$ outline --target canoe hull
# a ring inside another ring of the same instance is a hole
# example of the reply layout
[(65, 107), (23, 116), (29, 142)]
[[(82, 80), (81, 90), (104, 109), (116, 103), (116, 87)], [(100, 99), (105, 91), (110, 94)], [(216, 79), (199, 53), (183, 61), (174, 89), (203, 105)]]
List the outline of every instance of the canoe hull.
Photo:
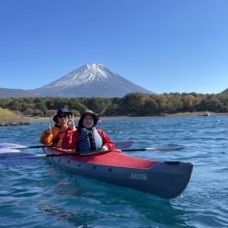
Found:
[[(52, 163), (66, 170), (76, 174), (82, 175), (119, 186), (131, 188), (156, 195), (162, 198), (171, 199), (176, 197), (182, 193), (187, 186), (190, 180), (193, 168), (193, 163), (175, 162), (161, 162), (138, 158), (136, 158), (114, 151), (112, 152), (96, 155), (86, 155), (86, 157), (68, 155), (70, 156), (58, 156), (48, 157), (48, 160)], [(117, 162), (113, 160), (107, 164), (99, 164), (99, 161), (110, 160), (108, 159), (113, 156), (120, 159), (128, 161), (120, 165), (115, 163)], [(45, 154), (53, 154), (58, 153), (54, 149), (48, 148), (44, 148)]]

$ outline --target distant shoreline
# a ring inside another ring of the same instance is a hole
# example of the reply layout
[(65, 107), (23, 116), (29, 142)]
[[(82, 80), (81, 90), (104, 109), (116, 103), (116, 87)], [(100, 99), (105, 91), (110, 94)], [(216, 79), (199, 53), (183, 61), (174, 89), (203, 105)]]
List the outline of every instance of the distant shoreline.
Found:
[[(125, 119), (132, 118), (152, 118), (175, 117), (186, 117), (199, 116), (203, 117), (212, 116), (219, 116), (228, 115), (228, 113), (224, 113), (206, 112), (185, 112), (183, 113), (179, 112), (181, 113), (170, 114), (166, 114), (159, 116), (117, 116), (113, 117), (105, 116), (101, 117), (101, 120), (108, 119), (122, 119), (127, 118)], [(48, 121), (51, 122), (53, 121), (52, 118), (48, 117), (26, 117), (24, 121), (23, 119), (20, 121), (13, 121), (11, 120), (7, 122), (8, 121), (4, 121), (4, 123), (0, 123), (0, 127), (14, 126), (18, 126), (29, 125), (33, 122), (44, 121), (44, 122)], [(75, 117), (75, 120), (79, 120), (79, 117)]]
[[(181, 113), (170, 114), (166, 114), (159, 116), (114, 116), (116, 117), (110, 116), (102, 116), (101, 119), (110, 119), (131, 118), (154, 118), (171, 117), (180, 117), (197, 116), (207, 116), (207, 113), (205, 112), (182, 112), (184, 113), (179, 112)], [(31, 122), (42, 121), (52, 121), (52, 118), (48, 117), (28, 117), (28, 118)], [(209, 112), (209, 116), (217, 116), (228, 115), (228, 113), (221, 113)], [(75, 117), (75, 120), (78, 120), (79, 118), (80, 117)]]

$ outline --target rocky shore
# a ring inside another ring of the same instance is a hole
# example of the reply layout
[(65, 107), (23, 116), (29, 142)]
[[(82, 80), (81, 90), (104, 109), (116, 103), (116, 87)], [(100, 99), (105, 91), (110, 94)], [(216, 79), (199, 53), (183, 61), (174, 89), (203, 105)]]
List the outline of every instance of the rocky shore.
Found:
[(30, 122), (20, 122), (22, 121), (18, 122), (12, 121), (14, 122), (9, 121), (11, 122), (0, 122), (0, 127), (9, 126), (19, 126), (26, 125), (30, 125)]

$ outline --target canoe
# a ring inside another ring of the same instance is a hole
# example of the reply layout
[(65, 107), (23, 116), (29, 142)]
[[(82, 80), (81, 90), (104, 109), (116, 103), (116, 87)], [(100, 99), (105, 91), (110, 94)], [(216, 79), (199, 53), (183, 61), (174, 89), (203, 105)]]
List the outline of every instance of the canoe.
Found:
[(176, 161), (164, 161), (164, 162), (134, 157), (123, 153), (119, 150), (115, 150), (107, 152), (87, 153), (79, 155), (71, 155), (64, 151), (57, 149), (48, 147), (43, 149), (47, 156), (48, 161), (58, 166), (63, 169), (71, 172), (77, 174), (92, 178), (112, 184), (120, 186), (134, 189), (152, 194), (162, 198), (171, 199), (177, 197), (184, 191), (188, 184), (192, 175), (193, 165), (192, 163)]

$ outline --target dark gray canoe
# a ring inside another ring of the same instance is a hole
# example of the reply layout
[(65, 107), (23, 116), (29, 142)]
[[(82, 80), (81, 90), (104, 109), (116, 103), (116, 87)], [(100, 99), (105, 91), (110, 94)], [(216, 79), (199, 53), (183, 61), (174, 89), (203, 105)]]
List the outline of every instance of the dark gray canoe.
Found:
[(125, 154), (119, 151), (113, 151), (106, 153), (98, 153), (78, 155), (73, 155), (61, 156), (62, 154), (66, 155), (66, 153), (52, 148), (43, 148), (45, 153), (51, 156), (47, 159), (54, 164), (64, 169), (73, 173), (82, 175), (119, 186), (126, 187), (150, 193), (166, 199), (171, 199), (176, 197), (184, 191), (190, 180), (193, 168), (193, 164), (184, 162), (174, 161), (165, 161), (163, 162), (133, 157)]

